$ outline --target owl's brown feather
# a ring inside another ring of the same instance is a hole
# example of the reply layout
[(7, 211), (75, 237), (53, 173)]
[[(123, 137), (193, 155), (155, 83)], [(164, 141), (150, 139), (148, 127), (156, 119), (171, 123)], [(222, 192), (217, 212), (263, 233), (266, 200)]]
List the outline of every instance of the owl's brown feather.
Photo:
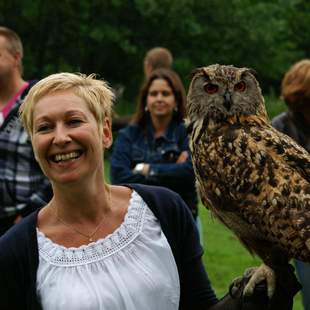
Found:
[[(190, 145), (199, 190), (203, 203), (229, 228), (233, 231), (248, 249), (261, 257), (265, 262), (269, 262), (272, 249), (277, 248), (289, 258), (293, 257), (305, 261), (310, 261), (310, 160), (309, 153), (299, 146), (289, 137), (275, 130), (269, 123), (264, 112), (264, 107), (257, 106), (253, 108), (258, 113), (246, 112), (242, 111), (242, 102), (232, 102), (235, 111), (229, 110), (226, 116), (224, 108), (219, 107), (219, 111), (214, 115), (215, 98), (211, 103), (212, 110), (203, 112), (204, 104), (203, 100), (199, 106), (195, 106), (197, 98), (202, 98), (203, 94), (198, 91), (199, 82), (194, 86), (192, 81), (189, 97), (189, 115), (188, 122), (192, 128)], [(209, 75), (205, 83), (211, 79)], [(248, 105), (245, 109), (251, 111)]]

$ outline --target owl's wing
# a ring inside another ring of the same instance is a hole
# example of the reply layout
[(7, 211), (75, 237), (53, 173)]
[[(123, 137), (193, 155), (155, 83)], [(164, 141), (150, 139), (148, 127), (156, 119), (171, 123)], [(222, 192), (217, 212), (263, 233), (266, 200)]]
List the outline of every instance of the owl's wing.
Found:
[(310, 183), (310, 161), (309, 152), (296, 143), (293, 139), (286, 135), (278, 131), (271, 126), (266, 125), (266, 126), (259, 128), (251, 128), (251, 130), (255, 140), (258, 142), (262, 140), (264, 141), (264, 143), (269, 150), (274, 152), (285, 160), (286, 164), (295, 169)]
[(309, 154), (299, 147), (294, 141), (266, 126), (262, 127), (253, 126), (248, 128), (240, 127), (227, 129), (223, 134), (212, 137), (205, 135), (194, 145), (193, 150), (195, 168), (202, 193), (211, 203), (213, 210), (224, 223), (235, 232), (248, 248), (252, 249), (262, 257), (263, 248), (269, 243), (277, 245), (284, 250), (291, 256), (310, 260), (310, 252), (305, 244), (309, 244), (310, 218)]

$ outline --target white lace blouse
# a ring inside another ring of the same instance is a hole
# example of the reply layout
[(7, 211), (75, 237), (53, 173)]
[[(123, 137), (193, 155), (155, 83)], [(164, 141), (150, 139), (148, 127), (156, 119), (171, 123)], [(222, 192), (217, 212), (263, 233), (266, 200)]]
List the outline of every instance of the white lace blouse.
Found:
[(180, 293), (179, 277), (176, 265), (171, 249), (156, 217), (137, 193), (133, 192), (130, 201), (128, 210), (123, 223), (116, 231), (104, 238), (86, 245), (76, 248), (68, 248), (54, 243), (37, 229), (37, 234), (39, 250), (39, 265), (37, 273), (37, 292), (44, 310), (101, 310), (105, 309), (114, 310), (142, 310), (149, 309), (174, 310), (178, 309)]

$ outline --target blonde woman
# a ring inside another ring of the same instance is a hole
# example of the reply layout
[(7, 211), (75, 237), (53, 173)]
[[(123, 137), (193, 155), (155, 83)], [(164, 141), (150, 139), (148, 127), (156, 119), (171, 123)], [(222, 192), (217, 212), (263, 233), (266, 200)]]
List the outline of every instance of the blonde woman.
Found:
[[(112, 140), (110, 117), (113, 95), (106, 83), (89, 76), (67, 73), (58, 73), (43, 79), (32, 88), (21, 107), (21, 118), (30, 136), (36, 159), (53, 186), (53, 197), (46, 206), (33, 213), (11, 229), (0, 240), (0, 309), (84, 310), (123, 309), (133, 310), (156, 309), (170, 310), (183, 309), (239, 309), (241, 299), (232, 299), (229, 295), (219, 302), (214, 294), (201, 260), (202, 252), (196, 227), (188, 209), (179, 196), (164, 188), (141, 185), (111, 186), (105, 183), (103, 159), (105, 150), (111, 146)], [(262, 301), (266, 301), (266, 290), (264, 290)]]

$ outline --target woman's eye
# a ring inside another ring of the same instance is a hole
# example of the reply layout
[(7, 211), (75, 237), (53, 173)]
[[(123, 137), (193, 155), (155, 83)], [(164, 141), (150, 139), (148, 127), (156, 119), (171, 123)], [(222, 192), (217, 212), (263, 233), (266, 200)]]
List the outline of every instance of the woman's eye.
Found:
[(173, 93), (169, 91), (152, 91), (147, 95), (154, 97), (158, 96), (160, 93), (163, 97), (167, 97), (171, 95)]
[(209, 94), (213, 94), (217, 92), (219, 88), (218, 85), (210, 83), (208, 83), (204, 85), (204, 90)]
[(83, 122), (82, 121), (81, 119), (71, 119), (67, 122), (71, 125), (77, 125)]
[(171, 95), (171, 92), (167, 91), (163, 91), (162, 94), (164, 97), (167, 97)]
[(50, 129), (50, 127), (48, 126), (41, 126), (37, 128), (37, 132), (44, 133), (49, 131)]
[(156, 95), (157, 97), (158, 92), (156, 91), (151, 91), (150, 93), (149, 91), (149, 96), (155, 97)]
[(234, 89), (236, 91), (242, 92), (245, 91), (246, 87), (246, 85), (244, 81), (240, 81), (242, 82), (237, 82), (239, 83), (235, 84)]
[(50, 126), (48, 125), (41, 125), (37, 127), (36, 131), (39, 132), (45, 132), (49, 130), (50, 128)]

